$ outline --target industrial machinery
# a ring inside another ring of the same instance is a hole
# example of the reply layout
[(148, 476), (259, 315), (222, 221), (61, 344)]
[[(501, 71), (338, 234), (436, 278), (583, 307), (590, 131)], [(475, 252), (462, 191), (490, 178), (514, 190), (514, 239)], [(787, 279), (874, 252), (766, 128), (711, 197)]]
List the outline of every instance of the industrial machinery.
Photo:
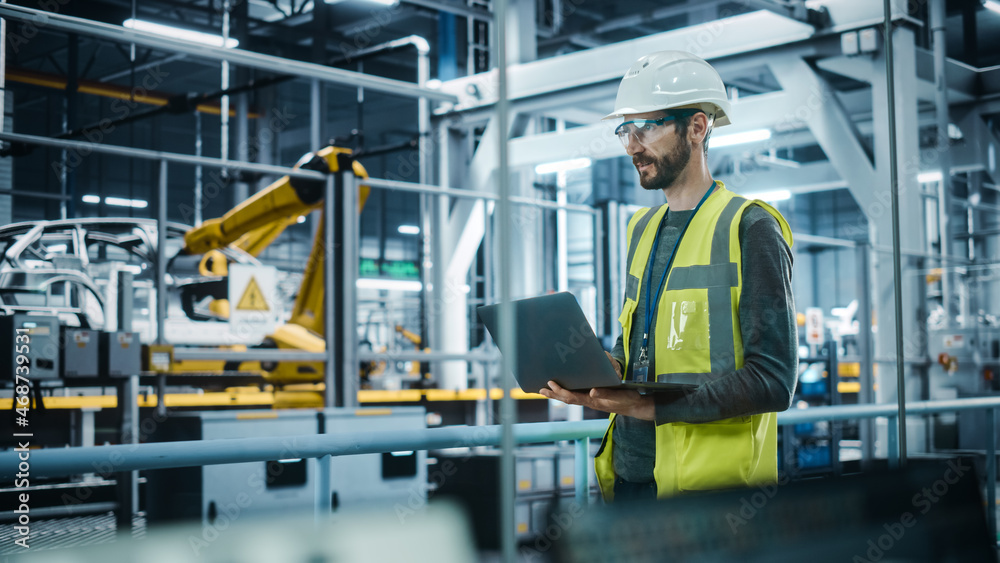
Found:
[[(269, 461), (145, 471), (149, 517), (151, 521), (195, 519), (207, 525), (221, 525), (227, 518), (313, 511), (321, 490), (320, 471), (328, 473), (329, 497), (319, 502), (328, 502), (333, 513), (392, 506), (424, 506), (427, 498), (427, 463), (425, 451), (404, 451), (332, 457), (327, 465), (314, 458), (302, 458), (294, 440), (289, 440), (284, 458)], [(251, 436), (272, 437), (318, 434), (348, 434), (363, 431), (425, 428), (426, 422), (424, 407), (395, 407), (366, 412), (349, 409), (330, 408), (318, 412), (302, 410), (193, 412), (175, 413), (156, 428), (149, 441), (210, 440)]]
[[(133, 314), (133, 327), (124, 327), (138, 332), (141, 342), (148, 343), (156, 339), (155, 305), (156, 297), (155, 279), (158, 235), (156, 220), (124, 218), (98, 218), (16, 223), (0, 227), (0, 314), (30, 313), (56, 316), (62, 326), (94, 330), (117, 330), (118, 273), (130, 273), (132, 277), (131, 307)], [(225, 280), (220, 275), (200, 272), (196, 263), (177, 257), (167, 263), (168, 314), (165, 325), (166, 339), (176, 344), (215, 343), (219, 334), (227, 334), (227, 344), (252, 344), (256, 342), (242, 342), (225, 328), (225, 319), (185, 314), (180, 298), (186, 293), (199, 291)], [(213, 256), (223, 263), (259, 266), (258, 260), (240, 248), (231, 246), (218, 249)], [(182, 237), (189, 227), (175, 223), (167, 223), (165, 255), (176, 255), (183, 245)]]
[[(220, 218), (207, 220), (185, 234), (185, 245), (182, 254), (203, 256), (200, 265), (203, 274), (228, 275), (228, 263), (217, 251), (232, 245), (253, 255), (258, 254), (283, 232), (285, 228), (300, 217), (322, 207), (325, 186), (320, 182), (297, 179), (285, 176), (240, 204)], [(325, 351), (324, 330), (324, 231), (322, 227), (317, 230), (311, 251), (289, 320), (275, 329), (259, 346), (267, 348), (290, 349), (312, 352)], [(294, 167), (336, 174), (350, 166), (356, 177), (367, 178), (364, 166), (350, 158), (351, 150), (337, 147), (329, 147), (303, 157)], [(260, 365), (269, 380), (277, 382), (321, 381), (323, 377), (322, 363), (293, 362), (265, 363)], [(191, 294), (189, 299), (210, 297), (219, 302), (211, 308), (220, 316), (228, 311), (231, 304), (221, 302), (222, 295), (210, 289), (206, 294)], [(370, 188), (363, 185), (359, 187), (359, 213), (366, 201)]]

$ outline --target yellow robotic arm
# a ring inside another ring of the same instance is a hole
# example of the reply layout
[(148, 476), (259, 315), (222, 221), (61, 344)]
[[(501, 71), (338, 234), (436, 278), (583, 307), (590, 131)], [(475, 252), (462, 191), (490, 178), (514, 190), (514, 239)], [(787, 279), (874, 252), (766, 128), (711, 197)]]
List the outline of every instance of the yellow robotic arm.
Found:
[[(185, 234), (185, 252), (192, 254), (202, 254), (234, 243), (256, 256), (287, 227), (298, 218), (322, 206), (325, 185), (321, 182), (296, 179), (285, 176), (238, 205), (220, 218), (206, 220)], [(340, 172), (338, 155), (350, 155), (350, 149), (335, 147), (327, 147), (317, 152), (306, 155), (293, 167), (334, 173)], [(359, 191), (359, 212), (363, 207), (370, 190), (369, 186), (360, 186)], [(353, 171), (360, 179), (369, 177), (360, 162), (353, 161)]]
[[(224, 258), (216, 249), (229, 245), (236, 246), (256, 256), (301, 216), (322, 207), (325, 190), (324, 182), (295, 179), (285, 176), (240, 204), (220, 218), (208, 220), (185, 234), (185, 253), (204, 254), (200, 268), (205, 275), (227, 275)], [(288, 324), (281, 325), (261, 344), (265, 347), (320, 352), (325, 350), (323, 305), (325, 292), (324, 275), (325, 254), (323, 244), (325, 222), (321, 219)], [(262, 362), (261, 366), (268, 374), (269, 379), (276, 382), (322, 381), (323, 377), (323, 363), (292, 362), (277, 364)], [(334, 173), (341, 171), (338, 155), (351, 155), (348, 148), (328, 147), (303, 157), (295, 167)], [(370, 186), (360, 184), (358, 196), (360, 214), (370, 191)], [(368, 178), (367, 172), (359, 162), (352, 161), (353, 173), (360, 178)], [(228, 311), (228, 302), (212, 309)]]

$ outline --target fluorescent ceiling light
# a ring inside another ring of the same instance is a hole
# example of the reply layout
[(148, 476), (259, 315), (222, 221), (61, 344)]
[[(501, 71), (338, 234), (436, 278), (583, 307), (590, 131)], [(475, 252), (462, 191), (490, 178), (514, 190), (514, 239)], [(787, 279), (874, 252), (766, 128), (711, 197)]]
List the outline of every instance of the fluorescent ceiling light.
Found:
[(573, 159), (548, 163), (537, 165), (534, 172), (539, 175), (546, 174), (563, 172), (591, 167), (591, 158), (578, 158)]
[(419, 281), (399, 280), (372, 278), (359, 278), (356, 283), (356, 287), (360, 289), (370, 289), (396, 291), (417, 292), (422, 291), (422, 283)]
[(234, 38), (225, 39), (225, 44), (222, 36), (205, 33), (193, 30), (170, 26), (137, 19), (129, 18), (122, 23), (123, 27), (174, 38), (218, 47), (234, 48), (239, 45), (239, 41)]
[(931, 171), (919, 173), (917, 176), (918, 183), (927, 183), (938, 182), (942, 180), (943, 176), (941, 170)]
[(143, 200), (139, 200), (115, 197), (105, 197), (104, 200), (105, 204), (113, 206), (117, 206), (137, 208), (146, 208), (149, 204)]
[(420, 228), (415, 225), (400, 225), (398, 228), (398, 232), (401, 234), (412, 235), (416, 235), (420, 233)]
[(993, 0), (986, 0), (983, 5), (988, 9), (996, 13), (1000, 14), (1000, 2)]
[(81, 200), (85, 203), (95, 204), (99, 204), (101, 200), (100, 196), (94, 195), (84, 195)]
[(770, 139), (773, 133), (768, 129), (754, 130), (711, 138), (709, 142), (710, 148), (716, 148), (766, 140)]
[(790, 199), (792, 195), (789, 190), (776, 190), (774, 191), (764, 192), (752, 194), (747, 194), (744, 196), (748, 199), (755, 199), (767, 202), (771, 202), (784, 201)]

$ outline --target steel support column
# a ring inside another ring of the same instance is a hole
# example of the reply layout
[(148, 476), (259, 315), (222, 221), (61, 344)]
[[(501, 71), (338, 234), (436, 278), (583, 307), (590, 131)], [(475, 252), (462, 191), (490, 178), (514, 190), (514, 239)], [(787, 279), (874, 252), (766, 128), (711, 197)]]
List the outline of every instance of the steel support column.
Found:
[[(893, 29), (893, 67), (896, 152), (894, 160), (890, 154), (890, 127), (875, 127), (874, 135), (877, 187), (850, 185), (851, 190), (860, 203), (859, 193), (867, 192), (870, 204), (860, 206), (868, 221), (873, 243), (877, 246), (887, 246), (893, 244), (893, 166), (898, 186), (898, 217), (922, 217), (921, 199), (916, 177), (920, 169), (919, 127), (917, 99), (914, 95), (917, 78), (914, 30), (901, 26)], [(899, 222), (900, 276), (899, 281), (902, 319), (896, 324), (896, 279), (892, 262), (882, 259), (876, 260), (873, 281), (878, 329), (875, 339), (875, 358), (884, 358), (890, 361), (875, 361), (880, 365), (877, 383), (876, 403), (898, 403), (897, 365), (903, 365), (903, 379), (911, 391), (920, 389), (918, 377), (909, 361), (925, 354), (926, 320), (917, 317), (922, 304), (917, 302), (920, 293), (915, 285), (922, 281), (909, 273), (913, 268), (915, 259), (905, 255), (921, 252), (924, 235), (924, 221), (907, 220)], [(873, 122), (889, 124), (889, 89), (886, 73), (886, 50), (881, 49), (872, 62)], [(897, 420), (909, 426), (898, 435), (900, 449), (924, 444), (924, 422), (920, 420)], [(897, 339), (902, 339), (903, 358), (898, 357)], [(904, 399), (911, 400), (918, 398), (906, 391)]]

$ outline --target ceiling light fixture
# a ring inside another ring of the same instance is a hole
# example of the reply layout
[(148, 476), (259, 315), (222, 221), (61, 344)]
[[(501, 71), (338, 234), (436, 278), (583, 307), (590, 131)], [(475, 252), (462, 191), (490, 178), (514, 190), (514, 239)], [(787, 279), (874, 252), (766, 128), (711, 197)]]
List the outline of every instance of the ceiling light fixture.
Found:
[(590, 167), (592, 163), (591, 158), (579, 158), (561, 161), (553, 162), (537, 165), (534, 172), (539, 175), (563, 172)]
[(84, 203), (95, 204), (99, 204), (101, 200), (100, 196), (94, 195), (85, 195), (81, 198)]
[(114, 206), (129, 207), (142, 209), (148, 207), (148, 202), (143, 200), (139, 200), (115, 197), (104, 197), (104, 203), (108, 205)]
[(420, 233), (420, 227), (415, 225), (401, 225), (398, 227), (398, 231), (400, 234), (411, 235), (416, 235)]
[(993, 0), (986, 0), (983, 4), (985, 8), (996, 13), (1000, 14), (1000, 2)]
[(754, 142), (764, 141), (770, 139), (773, 133), (768, 129), (753, 130), (710, 138), (709, 145), (712, 148), (717, 148)]
[(766, 202), (771, 202), (784, 201), (789, 199), (793, 196), (789, 190), (776, 190), (772, 191), (744, 195), (748, 199), (754, 199)]
[(129, 18), (122, 23), (123, 27), (202, 44), (218, 47), (234, 48), (239, 45), (239, 41), (234, 38), (229, 38), (224, 40), (222, 36), (205, 33), (193, 30), (175, 27), (142, 20)]

